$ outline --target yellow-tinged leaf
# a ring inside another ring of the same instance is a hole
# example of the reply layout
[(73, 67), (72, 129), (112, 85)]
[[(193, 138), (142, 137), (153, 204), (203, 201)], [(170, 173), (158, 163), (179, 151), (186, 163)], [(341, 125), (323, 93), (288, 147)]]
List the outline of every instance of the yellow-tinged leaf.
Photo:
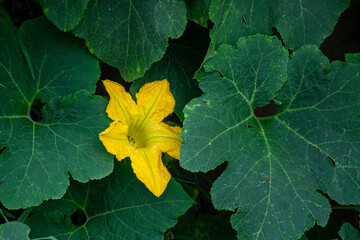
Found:
[(139, 91), (136, 95), (137, 103), (138, 106), (143, 118), (142, 121), (148, 121), (150, 120), (158, 122), (162, 121), (168, 115), (173, 112), (175, 105), (175, 100), (171, 92), (170, 93), (169, 85), (168, 81), (164, 79), (164, 80), (160, 81), (156, 81), (149, 83), (145, 84)]
[(132, 163), (132, 167), (138, 179), (143, 182), (146, 186), (155, 196), (159, 197), (164, 191), (169, 181), (170, 181), (171, 175), (163, 164), (161, 158), (161, 151), (155, 146), (150, 148), (140, 149), (136, 149), (130, 157)]
[(180, 135), (181, 127), (171, 127), (161, 121), (174, 110), (175, 101), (169, 89), (169, 84), (167, 80), (157, 81), (145, 84), (136, 95), (137, 99), (137, 105), (123, 87), (117, 83), (105, 79), (104, 84), (110, 96), (110, 101), (107, 110), (109, 117), (114, 120), (110, 127), (100, 134), (100, 139), (108, 151), (116, 156), (118, 160), (130, 156), (133, 169), (136, 175), (154, 195), (159, 196), (163, 193), (171, 177), (161, 159), (161, 153), (164, 152), (175, 158), (179, 158), (179, 152), (182, 141)]
[(103, 82), (106, 89), (110, 96), (110, 100), (108, 105), (106, 111), (109, 117), (113, 120), (117, 120), (128, 123), (131, 122), (131, 118), (136, 117), (137, 113), (137, 107), (135, 102), (132, 98), (130, 94), (126, 92), (124, 87), (117, 83), (109, 80), (104, 80)]

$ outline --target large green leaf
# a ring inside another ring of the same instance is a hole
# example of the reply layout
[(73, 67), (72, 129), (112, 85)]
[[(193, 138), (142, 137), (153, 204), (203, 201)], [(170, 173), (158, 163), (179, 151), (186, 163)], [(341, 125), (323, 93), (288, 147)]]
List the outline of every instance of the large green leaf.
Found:
[(12, 221), (14, 222), (10, 222), (0, 225), (0, 240), (26, 240), (30, 239), (29, 236), (30, 228), (26, 225), (20, 222)]
[(167, 41), (169, 37), (177, 38), (183, 33), (186, 23), (186, 7), (184, 2), (179, 0), (151, 0), (147, 1), (133, 0), (105, 0), (101, 1), (91, 0), (78, 27), (73, 30), (76, 35), (86, 40), (86, 43), (90, 50), (103, 61), (118, 68), (121, 74), (126, 81), (131, 81), (142, 76), (152, 63), (160, 59), (165, 52), (167, 45)]
[[(359, 204), (360, 184), (359, 166), (360, 130), (360, 70), (358, 65), (333, 62), (330, 66), (328, 61), (315, 46), (304, 46), (290, 57), (288, 65), (283, 51), (273, 38), (262, 36), (240, 38), (236, 47), (221, 45), (214, 57), (210, 58), (204, 65), (205, 72), (200, 80), (200, 87), (204, 92), (203, 96), (190, 102), (184, 109), (185, 117), (184, 127), (181, 136), (184, 141), (181, 148), (180, 162), (183, 167), (192, 171), (207, 171), (214, 168), (223, 162), (228, 161), (227, 168), (214, 184), (211, 191), (214, 206), (219, 209), (238, 209), (231, 219), (233, 228), (237, 230), (239, 239), (293, 239), (300, 238), (304, 231), (313, 226), (315, 222), (324, 227), (331, 211), (330, 204), (317, 190), (325, 192), (332, 198), (341, 204)], [(254, 116), (255, 109), (273, 99), (279, 104), (276, 115), (264, 118)]]
[(222, 43), (235, 44), (239, 37), (252, 35), (259, 33), (271, 35), (273, 26), (277, 29), (281, 35), (287, 48), (295, 50), (306, 44), (314, 44), (319, 46), (326, 37), (330, 35), (340, 15), (349, 5), (350, 0), (321, 0), (317, 1), (305, 0), (286, 0), (282, 1), (276, 0), (260, 0), (256, 1), (244, 0), (213, 0), (210, 9), (210, 18), (215, 24), (211, 32), (211, 38), (216, 49)]
[[(4, 150), (0, 155), (0, 200), (6, 207), (11, 209), (27, 207), (40, 204), (44, 200), (52, 198), (59, 198), (64, 194), (69, 182), (68, 171), (76, 179), (83, 182), (88, 180), (101, 178), (109, 174), (113, 167), (112, 158), (105, 150), (98, 138), (98, 134), (110, 123), (105, 114), (106, 101), (100, 97), (91, 97), (89, 91), (94, 91), (95, 85), (100, 73), (97, 61), (78, 40), (58, 30), (43, 18), (39, 18), (22, 24), (20, 31), (21, 35), (32, 59), (36, 78), (32, 78), (28, 67), (12, 31), (5, 21), (0, 20), (0, 148)], [(37, 99), (47, 103), (41, 112), (42, 120), (38, 121), (30, 114), (32, 105), (37, 103)]]
[(344, 223), (339, 232), (340, 237), (341, 235), (342, 240), (360, 240), (360, 234), (359, 230), (355, 229), (351, 224), (347, 223)]
[(51, 21), (60, 29), (64, 31), (68, 31), (72, 29), (77, 26), (77, 25), (81, 19), (86, 8), (89, 0), (60, 0), (62, 1), (56, 0), (41, 0), (40, 2), (43, 9), (44, 13), (49, 19)]
[(157, 80), (161, 80), (165, 78), (170, 82), (170, 88), (176, 101), (175, 112), (180, 119), (183, 120), (183, 114), (182, 112), (185, 105), (193, 98), (201, 95), (201, 91), (198, 87), (198, 83), (193, 77), (196, 71), (200, 66), (204, 57), (193, 49), (184, 45), (174, 44), (170, 44), (163, 58), (158, 62), (153, 64), (143, 77), (134, 82), (131, 87), (131, 91), (134, 93), (138, 92), (141, 87), (145, 84)]
[[(166, 190), (159, 198), (153, 195), (136, 177), (132, 170), (129, 160), (123, 160), (121, 163), (117, 164), (115, 170), (110, 176), (98, 181), (92, 181), (83, 185), (73, 180), (64, 198), (47, 202), (42, 205), (33, 211), (34, 215), (25, 222), (32, 228), (31, 237), (43, 237), (51, 235), (59, 239), (105, 239), (109, 240), (114, 239), (147, 239), (152, 240), (164, 238), (164, 232), (175, 224), (179, 216), (185, 213), (188, 208), (193, 204), (193, 200), (185, 193), (180, 184), (172, 179), (169, 183)], [(81, 226), (75, 226), (70, 218), (71, 214), (80, 209), (85, 215), (85, 223)]]

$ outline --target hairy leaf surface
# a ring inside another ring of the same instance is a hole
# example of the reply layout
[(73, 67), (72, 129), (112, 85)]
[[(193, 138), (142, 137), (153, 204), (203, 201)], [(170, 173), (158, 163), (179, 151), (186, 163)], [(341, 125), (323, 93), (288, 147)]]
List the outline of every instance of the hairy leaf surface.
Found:
[[(327, 200), (318, 191), (326, 192), (331, 198), (342, 204), (359, 204), (360, 184), (360, 132), (360, 69), (358, 65), (336, 62), (330, 63), (315, 46), (304, 46), (288, 58), (279, 41), (265, 36), (258, 35), (253, 37), (240, 38), (236, 46), (222, 45), (211, 59), (204, 64), (205, 72), (199, 80), (205, 95), (191, 101), (184, 109), (185, 117), (184, 128), (181, 136), (184, 140), (181, 150), (180, 162), (183, 167), (192, 171), (207, 171), (227, 160), (228, 164), (226, 169), (213, 185), (211, 192), (213, 202), (216, 208), (221, 209), (238, 210), (231, 218), (232, 225), (238, 232), (238, 239), (299, 239), (305, 231), (314, 225), (315, 221), (322, 226), (326, 225), (331, 209)], [(271, 116), (261, 117), (255, 115), (256, 108), (266, 105), (271, 99), (278, 104), (276, 114)]]
[[(47, 199), (62, 197), (69, 183), (67, 172), (71, 172), (73, 178), (83, 182), (88, 180), (101, 178), (109, 174), (113, 169), (112, 157), (107, 154), (98, 138), (98, 133), (108, 125), (109, 121), (104, 113), (106, 106), (106, 101), (100, 97), (91, 97), (89, 91), (93, 91), (100, 72), (98, 62), (79, 41), (59, 31), (44, 18), (39, 18), (22, 24), (20, 31), (21, 35), (28, 50), (34, 67), (35, 80), (31, 75), (13, 32), (6, 22), (0, 20), (0, 114), (0, 148), (4, 150), (0, 155), (0, 201), (9, 209), (23, 208), (36, 205)], [(38, 104), (47, 103), (42, 109), (32, 109), (33, 104)]]
[[(164, 231), (176, 224), (178, 216), (182, 215), (193, 203), (192, 199), (185, 193), (180, 184), (172, 179), (164, 193), (159, 198), (155, 196), (138, 180), (133, 172), (129, 161), (124, 159), (121, 163), (117, 164), (113, 173), (109, 176), (99, 181), (92, 181), (83, 185), (73, 180), (64, 198), (47, 202), (33, 211), (36, 213), (25, 222), (32, 228), (31, 237), (42, 237), (51, 235), (60, 240), (65, 239), (118, 239), (147, 239), (152, 240), (164, 238)], [(83, 211), (86, 217), (84, 226), (75, 226), (69, 216), (78, 210)]]
[(118, 68), (123, 78), (127, 81), (131, 81), (142, 76), (152, 63), (160, 59), (165, 52), (167, 45), (167, 41), (169, 37), (175, 38), (180, 37), (185, 28), (186, 22), (186, 7), (184, 2), (176, 0), (152, 0), (148, 1), (132, 0), (109, 0), (101, 1), (91, 0), (78, 27), (73, 30), (76, 35), (86, 40), (86, 43), (90, 50), (103, 61)]
[(253, 35), (258, 33), (272, 35), (273, 31), (272, 27), (276, 28), (282, 37), (287, 48), (295, 50), (306, 44), (314, 44), (319, 46), (326, 37), (330, 35), (340, 15), (349, 5), (350, 0), (321, 0), (317, 1), (305, 0), (287, 0), (283, 1), (273, 0), (260, 0), (256, 1), (244, 0), (213, 0), (210, 9), (210, 18), (215, 24), (210, 35), (214, 45), (216, 48), (221, 44), (225, 43), (234, 45), (239, 37)]

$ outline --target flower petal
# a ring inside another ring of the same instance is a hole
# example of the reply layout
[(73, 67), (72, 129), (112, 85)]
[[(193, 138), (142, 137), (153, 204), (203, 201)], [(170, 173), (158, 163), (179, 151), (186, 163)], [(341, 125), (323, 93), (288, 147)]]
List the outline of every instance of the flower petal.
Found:
[(173, 112), (175, 104), (175, 100), (169, 89), (169, 82), (165, 79), (161, 81), (156, 81), (149, 83), (145, 84), (136, 95), (137, 103), (138, 108), (141, 113), (141, 119), (139, 119), (140, 125), (151, 120), (156, 122), (160, 122), (168, 115)]
[(106, 89), (110, 96), (110, 100), (108, 105), (106, 111), (108, 115), (112, 120), (116, 120), (128, 123), (130, 123), (133, 118), (137, 115), (137, 107), (135, 102), (132, 98), (131, 95), (127, 92), (123, 86), (115, 82), (108, 80), (104, 80), (103, 82)]
[(128, 139), (127, 132), (128, 134), (128, 125), (124, 123), (115, 121), (110, 124), (109, 128), (108, 128), (99, 135), (99, 137), (108, 152), (112, 154), (116, 155), (116, 157), (119, 161), (125, 158), (125, 157), (129, 157), (134, 150), (134, 148), (129, 144)]
[(167, 153), (171, 156), (175, 158), (179, 159), (180, 149), (180, 145), (181, 147), (182, 140), (179, 135), (180, 135), (181, 129), (180, 127), (171, 127), (166, 124), (162, 122), (156, 124), (152, 124), (147, 127), (149, 130), (147, 134), (146, 145), (150, 147), (151, 146), (157, 146), (162, 152), (166, 152)]
[(170, 181), (171, 175), (163, 164), (161, 158), (161, 152), (156, 146), (151, 148), (145, 148), (137, 149), (131, 154), (130, 158), (132, 162), (132, 167), (134, 172), (139, 180), (144, 183), (147, 188), (156, 196), (159, 197), (163, 193), (166, 188), (169, 181)]

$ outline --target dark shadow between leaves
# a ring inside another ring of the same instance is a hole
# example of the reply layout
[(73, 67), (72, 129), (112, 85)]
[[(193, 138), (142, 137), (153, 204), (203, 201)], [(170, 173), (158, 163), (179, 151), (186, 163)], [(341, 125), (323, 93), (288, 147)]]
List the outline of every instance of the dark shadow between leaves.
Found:
[(336, 166), (335, 161), (329, 156), (328, 157), (328, 158), (330, 162), (335, 169)]
[(71, 219), (73, 224), (78, 227), (82, 226), (86, 223), (87, 219), (87, 217), (83, 210), (79, 209), (77, 209), (76, 212), (75, 212), (70, 216), (70, 220)]
[[(276, 36), (281, 42), (283, 47), (286, 48), (283, 38), (282, 39), (281, 35), (276, 28), (277, 27), (272, 27), (272, 36)], [(290, 55), (293, 53), (293, 50), (289, 49), (287, 49)]]
[(221, 78), (224, 78), (224, 76), (220, 71), (216, 70), (213, 70), (218, 73)]
[(8, 148), (5, 146), (0, 149), (0, 154), (1, 154)]
[[(254, 111), (254, 114), (256, 118), (267, 118), (272, 116), (276, 114), (277, 112), (277, 106), (273, 100), (271, 100), (268, 104), (262, 107), (256, 107)], [(249, 127), (251, 127), (250, 125)]]
[(360, 229), (359, 222), (359, 213), (356, 209), (356, 206), (352, 205), (341, 205), (330, 197), (328, 194), (320, 190), (315, 190), (327, 199), (331, 205), (332, 211), (330, 217), (326, 226), (322, 227), (317, 224), (312, 228), (306, 232), (306, 236), (307, 236), (309, 240), (330, 239), (342, 239), (338, 235), (338, 231), (339, 231), (343, 223), (346, 222), (350, 223), (353, 227), (359, 230)]
[(43, 102), (39, 99), (35, 99), (32, 104), (31, 107), (29, 114), (29, 117), (32, 121), (37, 122), (41, 121), (42, 119), (42, 112), (41, 112), (44, 105), (46, 105), (47, 104)]
[(207, 25), (209, 30), (213, 29), (214, 25), (214, 24), (209, 18), (207, 21)]

